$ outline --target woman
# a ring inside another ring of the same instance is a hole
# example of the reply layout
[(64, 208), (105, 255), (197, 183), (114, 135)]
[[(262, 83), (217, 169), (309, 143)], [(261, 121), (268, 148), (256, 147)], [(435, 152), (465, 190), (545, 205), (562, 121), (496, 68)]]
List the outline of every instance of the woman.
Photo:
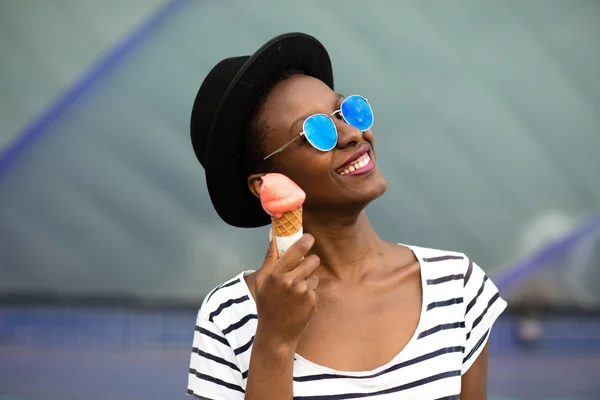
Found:
[[(287, 175), (307, 193), (302, 215), (305, 235), (278, 260), (275, 240), (271, 240), (264, 263), (257, 271), (246, 271), (215, 289), (205, 298), (198, 315), (189, 375), (188, 394), (201, 399), (245, 399), (249, 400), (378, 398), (383, 399), (486, 399), (487, 341), (492, 324), (507, 305), (482, 270), (463, 254), (386, 242), (378, 237), (364, 213), (365, 206), (383, 194), (388, 184), (375, 163), (373, 115), (367, 100), (360, 96), (344, 97), (334, 92), (332, 69), (328, 53), (317, 40), (304, 34), (295, 33), (278, 36), (259, 49), (254, 55), (223, 60), (208, 74), (199, 91), (192, 111), (191, 134), (195, 153), (205, 169), (208, 190), (215, 209), (224, 221), (239, 228), (269, 225), (271, 219), (262, 209), (258, 197), (261, 176), (270, 171)], [(310, 124), (318, 114), (322, 125)], [(330, 147), (323, 143), (334, 137)]]

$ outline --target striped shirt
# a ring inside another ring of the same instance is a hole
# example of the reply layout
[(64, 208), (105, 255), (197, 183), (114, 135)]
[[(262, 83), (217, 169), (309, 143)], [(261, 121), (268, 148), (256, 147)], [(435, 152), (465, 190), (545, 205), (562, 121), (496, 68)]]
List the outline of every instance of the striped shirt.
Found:
[[(388, 363), (371, 371), (353, 372), (339, 371), (316, 364), (296, 354), (293, 373), (293, 396), (297, 400), (379, 399), (458, 399), (461, 391), (461, 377), (478, 357), (488, 339), (493, 323), (506, 307), (506, 303), (499, 295), (497, 288), (480, 267), (467, 258), (464, 254), (412, 246), (408, 246), (420, 262), (423, 303), (419, 322), (414, 335), (405, 348)], [(187, 393), (192, 396), (217, 400), (243, 400), (244, 396), (253, 341), (257, 326), (257, 307), (243, 276), (253, 271), (246, 271), (216, 288), (205, 298), (197, 317), (190, 364)]]

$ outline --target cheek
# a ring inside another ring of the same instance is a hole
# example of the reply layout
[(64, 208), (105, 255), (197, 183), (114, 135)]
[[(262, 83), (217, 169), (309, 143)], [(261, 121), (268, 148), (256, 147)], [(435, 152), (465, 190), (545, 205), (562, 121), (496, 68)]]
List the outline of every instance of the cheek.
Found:
[(297, 157), (293, 157), (286, 160), (284, 165), (281, 165), (280, 172), (288, 176), (305, 190), (311, 187), (319, 186), (323, 182), (329, 182), (331, 178), (331, 152), (323, 153), (313, 149), (308, 149), (304, 158), (299, 153)]

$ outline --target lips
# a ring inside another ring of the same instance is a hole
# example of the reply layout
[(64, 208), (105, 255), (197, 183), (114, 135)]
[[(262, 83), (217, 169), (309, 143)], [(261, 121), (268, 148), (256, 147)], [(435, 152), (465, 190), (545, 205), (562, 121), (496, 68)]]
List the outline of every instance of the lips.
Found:
[(350, 157), (338, 168), (338, 172), (342, 171), (347, 167), (368, 153), (369, 149), (369, 146), (364, 146)]
[(345, 175), (360, 171), (364, 168), (370, 165), (371, 161), (371, 157), (367, 152), (360, 157), (356, 160), (350, 163), (337, 171), (341, 175)]
[(344, 164), (336, 170), (336, 173), (343, 175), (360, 175), (363, 170), (372, 169), (374, 166), (374, 161), (371, 157), (369, 150), (370, 150), (370, 146), (366, 145), (359, 150), (355, 152), (352, 156), (348, 158)]

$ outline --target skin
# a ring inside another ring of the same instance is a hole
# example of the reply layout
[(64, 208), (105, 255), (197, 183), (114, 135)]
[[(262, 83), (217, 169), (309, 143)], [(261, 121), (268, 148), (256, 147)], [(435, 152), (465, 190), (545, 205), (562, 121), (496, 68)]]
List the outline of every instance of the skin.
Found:
[[(387, 183), (378, 168), (363, 176), (343, 176), (336, 171), (357, 151), (366, 146), (375, 161), (373, 131), (362, 132), (334, 116), (339, 138), (337, 146), (330, 152), (321, 152), (299, 139), (273, 158), (274, 172), (286, 174), (308, 194), (303, 211), (304, 236), (278, 260), (274, 240), (270, 245), (263, 265), (257, 272), (245, 277), (257, 304), (259, 318), (250, 364), (246, 394), (247, 400), (270, 399), (292, 400), (293, 357), (295, 353), (318, 364), (341, 371), (368, 371), (388, 363), (403, 349), (413, 336), (418, 325), (422, 304), (422, 292), (419, 261), (408, 248), (380, 239), (363, 213), (366, 206), (385, 192)], [(315, 113), (330, 114), (339, 108), (342, 98), (319, 80), (305, 76), (294, 76), (276, 85), (260, 111), (267, 127), (266, 155), (299, 134), (304, 118)], [(462, 400), (486, 400), (487, 348), (462, 379)], [(258, 196), (261, 174), (248, 177), (248, 188)]]

